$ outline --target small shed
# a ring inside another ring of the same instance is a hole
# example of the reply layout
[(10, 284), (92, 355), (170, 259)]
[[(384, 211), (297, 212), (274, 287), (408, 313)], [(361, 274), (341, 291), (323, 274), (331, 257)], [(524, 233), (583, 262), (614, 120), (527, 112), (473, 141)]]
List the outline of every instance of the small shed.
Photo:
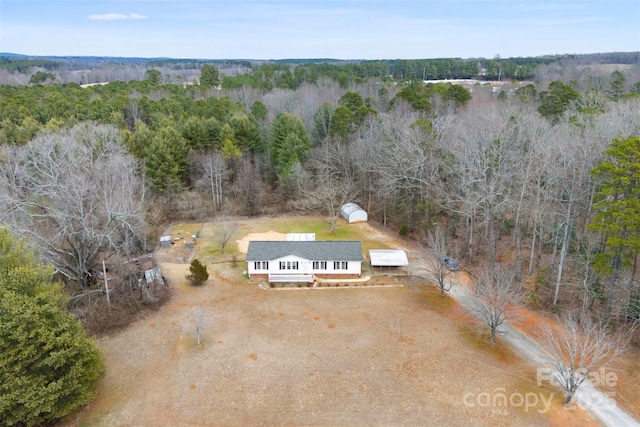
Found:
[(172, 245), (172, 240), (171, 236), (162, 236), (160, 239), (160, 247), (165, 248), (171, 247)]
[(367, 212), (355, 203), (347, 203), (342, 206), (341, 210), (341, 214), (345, 219), (348, 223), (359, 222), (365, 222), (368, 220), (368, 216)]
[(160, 285), (164, 285), (164, 280), (159, 268), (160, 267), (155, 267), (153, 268), (145, 271), (145, 278), (147, 286)]
[(395, 250), (371, 249), (369, 252), (369, 257), (372, 268), (379, 268), (386, 271), (399, 270), (404, 271), (408, 270), (409, 263), (407, 255), (404, 250)]

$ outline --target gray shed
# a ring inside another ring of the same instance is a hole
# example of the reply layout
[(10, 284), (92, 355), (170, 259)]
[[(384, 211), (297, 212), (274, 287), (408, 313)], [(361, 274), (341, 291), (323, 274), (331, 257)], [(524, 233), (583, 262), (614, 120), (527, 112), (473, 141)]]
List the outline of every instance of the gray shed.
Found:
[(348, 223), (359, 222), (367, 222), (368, 218), (367, 212), (355, 203), (347, 203), (342, 206), (341, 210), (341, 214), (345, 219)]
[(155, 284), (160, 285), (164, 285), (164, 280), (160, 271), (159, 267), (154, 267), (156, 268), (150, 269), (145, 271), (145, 278), (147, 286), (151, 286)]
[(171, 247), (172, 245), (172, 240), (171, 236), (162, 236), (160, 239), (160, 247), (164, 248)]

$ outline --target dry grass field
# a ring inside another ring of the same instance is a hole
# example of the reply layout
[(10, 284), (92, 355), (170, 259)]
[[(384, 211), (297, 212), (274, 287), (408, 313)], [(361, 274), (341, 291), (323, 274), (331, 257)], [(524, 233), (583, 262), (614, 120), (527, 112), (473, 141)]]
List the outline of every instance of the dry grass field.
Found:
[[(174, 291), (173, 299), (162, 308), (117, 334), (99, 340), (107, 360), (107, 372), (94, 401), (66, 423), (71, 426), (420, 426), (424, 425), (469, 426), (599, 426), (587, 412), (564, 410), (559, 390), (536, 386), (536, 367), (521, 359), (502, 344), (492, 349), (474, 328), (471, 320), (450, 297), (442, 299), (436, 289), (414, 274), (409, 277), (375, 277), (377, 284), (405, 284), (397, 287), (350, 287), (315, 289), (263, 289), (245, 279), (243, 256), (246, 239), (263, 233), (316, 232), (318, 239), (362, 239), (365, 254), (369, 248), (406, 248), (411, 264), (420, 265), (422, 255), (412, 244), (387, 234), (370, 224), (348, 225), (342, 222), (336, 236), (326, 234), (324, 223), (316, 218), (247, 219), (235, 222), (237, 231), (221, 255), (216, 239), (220, 224), (187, 224), (173, 227), (172, 233), (190, 236), (200, 229), (200, 238), (193, 252), (177, 245), (158, 252), (163, 272)], [(195, 257), (208, 264), (210, 278), (202, 287), (191, 287), (184, 279), (189, 267), (183, 260)], [(203, 314), (201, 344), (196, 344), (196, 306)], [(512, 400), (510, 404), (500, 406), (502, 393)], [(234, 268), (229, 261), (234, 254), (239, 262)], [(528, 406), (517, 396), (530, 398)], [(541, 399), (550, 401), (548, 408)]]

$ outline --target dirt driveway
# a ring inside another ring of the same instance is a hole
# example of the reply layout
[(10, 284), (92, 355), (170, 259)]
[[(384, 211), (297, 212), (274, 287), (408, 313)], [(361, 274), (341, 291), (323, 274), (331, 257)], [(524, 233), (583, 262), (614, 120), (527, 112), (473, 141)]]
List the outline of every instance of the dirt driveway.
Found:
[[(415, 275), (405, 279), (406, 287), (264, 290), (226, 267), (210, 265), (211, 277), (205, 285), (195, 288), (184, 283), (189, 265), (166, 263), (161, 266), (176, 294), (165, 307), (117, 334), (100, 340), (107, 362), (107, 375), (100, 385), (96, 400), (68, 425), (99, 426), (258, 426), (262, 425), (313, 426), (418, 426), (427, 425), (468, 426), (536, 426), (599, 425), (587, 413), (563, 410), (559, 391), (535, 386), (536, 367), (522, 360), (505, 347), (490, 348), (469, 324), (468, 318), (450, 298), (441, 299), (437, 291)], [(202, 345), (195, 344), (196, 306), (203, 314)], [(407, 248), (411, 263), (418, 252), (405, 242), (384, 236), (388, 244)], [(363, 231), (374, 235), (381, 230), (361, 224)], [(524, 397), (537, 398), (525, 405)], [(501, 395), (510, 400), (503, 405)], [(241, 262), (236, 269), (245, 269)]]

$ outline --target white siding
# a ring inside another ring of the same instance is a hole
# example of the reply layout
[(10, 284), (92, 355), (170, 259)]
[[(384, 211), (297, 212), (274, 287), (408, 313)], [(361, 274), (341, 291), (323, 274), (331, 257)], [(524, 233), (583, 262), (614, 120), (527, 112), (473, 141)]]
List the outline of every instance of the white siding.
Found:
[(248, 264), (248, 274), (250, 278), (254, 275), (259, 274), (257, 275), (264, 274), (268, 274), (269, 270), (265, 269), (256, 269), (256, 264), (259, 263), (263, 263), (265, 262), (269, 264), (269, 268), (271, 263), (272, 262), (265, 261), (263, 262), (259, 261), (249, 261)]
[[(256, 275), (263, 275), (270, 274), (274, 275), (293, 274), (350, 275), (361, 275), (361, 261), (326, 261), (326, 269), (313, 269), (313, 261), (307, 260), (299, 257), (289, 256), (273, 260), (268, 261), (268, 269), (255, 269), (256, 263), (260, 263), (263, 266), (264, 261), (252, 261), (248, 262), (248, 271), (249, 277)], [(281, 263), (284, 263), (285, 269), (280, 269)], [(298, 269), (293, 269), (295, 261), (297, 264)], [(340, 263), (337, 269), (335, 263)], [(345, 265), (346, 262), (346, 269), (344, 269)], [(288, 270), (286, 267), (290, 267)]]

